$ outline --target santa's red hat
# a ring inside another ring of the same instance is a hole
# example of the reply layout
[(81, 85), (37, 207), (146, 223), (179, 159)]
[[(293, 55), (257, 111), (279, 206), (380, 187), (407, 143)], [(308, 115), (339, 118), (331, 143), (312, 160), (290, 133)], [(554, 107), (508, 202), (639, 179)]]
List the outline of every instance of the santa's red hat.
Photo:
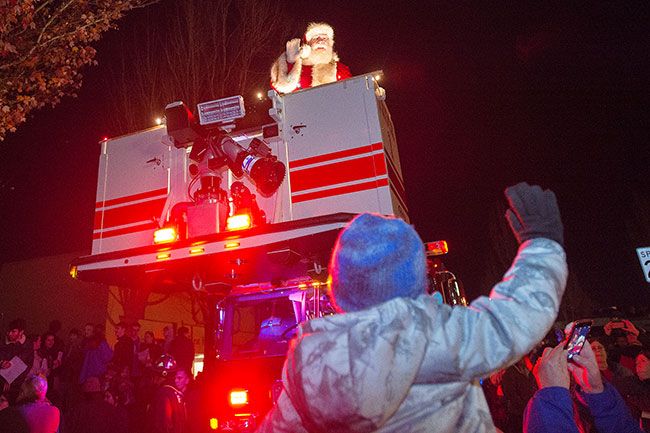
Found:
[(321, 22), (311, 22), (308, 26), (304, 36), (307, 43), (316, 36), (321, 35), (326, 35), (329, 39), (334, 40), (334, 33), (333, 29), (329, 24)]

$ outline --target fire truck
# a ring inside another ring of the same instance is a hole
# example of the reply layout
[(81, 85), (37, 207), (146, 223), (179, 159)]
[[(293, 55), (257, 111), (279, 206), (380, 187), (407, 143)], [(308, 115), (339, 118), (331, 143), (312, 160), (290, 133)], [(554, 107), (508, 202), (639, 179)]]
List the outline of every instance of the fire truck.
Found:
[[(252, 431), (281, 391), (280, 372), (291, 339), (301, 321), (334, 313), (327, 297), (327, 263), (339, 231), (359, 212), (372, 212), (397, 216), (409, 222), (403, 181), (393, 125), (374, 72), (344, 80), (283, 95), (270, 91), (270, 122), (251, 128), (236, 128), (237, 121), (246, 115), (241, 96), (200, 103), (193, 111), (180, 101), (167, 105), (165, 124), (132, 134), (102, 141), (91, 254), (75, 260), (70, 269), (74, 277), (87, 281), (170, 290), (192, 290), (204, 293), (212, 302), (206, 322), (206, 341), (215, 346), (206, 345), (206, 362), (213, 360), (205, 422), (214, 431)], [(440, 287), (441, 300), (459, 304), (465, 300), (453, 274), (436, 270), (432, 287)], [(428, 255), (445, 254), (446, 243), (427, 244)]]

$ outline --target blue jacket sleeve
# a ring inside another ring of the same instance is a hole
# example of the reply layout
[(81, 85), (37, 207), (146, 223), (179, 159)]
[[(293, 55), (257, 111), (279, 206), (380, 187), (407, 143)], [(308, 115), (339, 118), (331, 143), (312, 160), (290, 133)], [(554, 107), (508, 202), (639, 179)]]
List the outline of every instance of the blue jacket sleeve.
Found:
[(593, 417), (597, 431), (601, 433), (643, 433), (639, 426), (638, 422), (635, 421), (621, 396), (611, 384), (604, 382), (605, 388), (603, 392), (596, 394), (589, 394), (582, 392), (577, 393), (579, 398), (589, 409)]
[(538, 390), (528, 403), (524, 413), (524, 418), (523, 433), (577, 433), (579, 432), (573, 418), (572, 400), (568, 389), (560, 387), (549, 387)]

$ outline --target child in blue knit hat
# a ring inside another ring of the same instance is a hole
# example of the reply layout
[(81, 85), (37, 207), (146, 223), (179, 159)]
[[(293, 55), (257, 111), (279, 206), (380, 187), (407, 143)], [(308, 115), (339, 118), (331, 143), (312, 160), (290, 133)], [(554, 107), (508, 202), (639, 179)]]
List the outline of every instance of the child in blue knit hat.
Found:
[(384, 302), (397, 297), (415, 298), (426, 292), (426, 260), (423, 242), (412, 226), (400, 219), (373, 214), (362, 214), (354, 219), (341, 234), (336, 245), (330, 264), (331, 288), (334, 303), (339, 311), (358, 311)]
[(331, 295), (340, 313), (310, 320), (300, 325), (287, 356), (283, 371), (282, 390), (274, 406), (258, 428), (259, 433), (354, 432), (400, 433), (433, 432), (463, 433), (494, 432), (495, 428), (479, 380), (514, 363), (533, 348), (546, 334), (556, 318), (567, 277), (560, 213), (553, 192), (523, 183), (505, 190), (510, 206), (506, 217), (520, 245), (518, 254), (502, 281), (495, 285), (490, 295), (476, 298), (469, 307), (442, 305), (426, 293), (426, 267), (424, 245), (412, 227), (400, 219), (370, 214), (359, 215), (339, 235), (330, 264)]

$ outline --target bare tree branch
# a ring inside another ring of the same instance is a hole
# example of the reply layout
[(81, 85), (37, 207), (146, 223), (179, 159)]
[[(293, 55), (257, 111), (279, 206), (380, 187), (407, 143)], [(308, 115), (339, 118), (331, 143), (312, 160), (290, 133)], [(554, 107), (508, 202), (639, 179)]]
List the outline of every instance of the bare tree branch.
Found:
[(146, 306), (151, 306), (160, 304), (168, 300), (171, 296), (171, 294), (162, 294), (158, 299), (154, 300), (149, 299), (146, 304)]
[(182, 99), (189, 107), (206, 100), (251, 92), (250, 86), (268, 85), (268, 67), (282, 49), (292, 21), (285, 12), (284, 1), (260, 0), (219, 1), (199, 0), (166, 3), (165, 16), (142, 20), (137, 28), (127, 29), (121, 34), (128, 43), (120, 53), (121, 57), (112, 68), (108, 80), (110, 128), (116, 134), (125, 133), (150, 126), (154, 112), (159, 114), (167, 103)]

